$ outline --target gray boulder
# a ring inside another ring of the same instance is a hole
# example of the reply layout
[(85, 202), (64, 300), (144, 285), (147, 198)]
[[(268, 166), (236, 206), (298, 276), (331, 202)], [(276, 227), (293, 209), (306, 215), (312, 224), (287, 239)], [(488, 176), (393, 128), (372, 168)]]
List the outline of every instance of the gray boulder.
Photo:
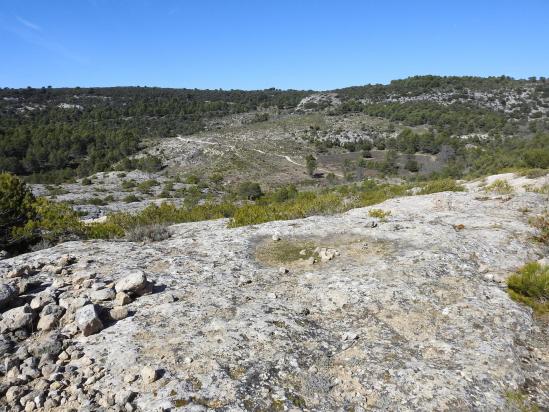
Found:
[(19, 290), (14, 286), (10, 284), (0, 284), (0, 309), (4, 308), (16, 298), (17, 298)]
[(146, 288), (148, 283), (146, 277), (144, 273), (140, 271), (134, 271), (124, 277), (117, 282), (115, 286), (116, 292), (138, 292), (141, 290)]
[(103, 325), (99, 317), (93, 304), (89, 304), (82, 307), (76, 311), (75, 319), (79, 329), (81, 330), (83, 335), (86, 336), (99, 332), (103, 327)]
[(7, 331), (14, 331), (20, 329), (27, 328), (31, 327), (35, 317), (35, 314), (28, 304), (9, 310), (3, 313), (2, 320), (0, 323), (0, 331), (3, 333)]

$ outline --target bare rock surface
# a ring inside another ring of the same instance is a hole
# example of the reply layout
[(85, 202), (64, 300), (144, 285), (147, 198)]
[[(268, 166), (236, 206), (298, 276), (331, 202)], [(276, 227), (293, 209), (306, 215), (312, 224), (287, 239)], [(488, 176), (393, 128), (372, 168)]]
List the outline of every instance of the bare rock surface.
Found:
[[(3, 307), (2, 321), (9, 324), (0, 342), (0, 404), (7, 410), (190, 410), (194, 411), (309, 410), (400, 410), (514, 411), (518, 407), (509, 400), (508, 393), (522, 393), (542, 410), (549, 408), (549, 357), (547, 324), (534, 319), (530, 309), (509, 299), (502, 281), (525, 262), (545, 258), (547, 250), (531, 241), (533, 231), (524, 210), (540, 214), (547, 206), (547, 195), (519, 191), (509, 197), (486, 196), (473, 184), (470, 191), (397, 198), (372, 207), (392, 212), (389, 217), (373, 222), (366, 207), (338, 215), (228, 229), (226, 220), (173, 225), (174, 234), (169, 240), (145, 244), (109, 241), (67, 242), (56, 247), (0, 261), (0, 272), (5, 283), (22, 267), (31, 285)], [(295, 249), (295, 259), (275, 253), (281, 246)], [(315, 250), (314, 265), (307, 264), (309, 248)]]

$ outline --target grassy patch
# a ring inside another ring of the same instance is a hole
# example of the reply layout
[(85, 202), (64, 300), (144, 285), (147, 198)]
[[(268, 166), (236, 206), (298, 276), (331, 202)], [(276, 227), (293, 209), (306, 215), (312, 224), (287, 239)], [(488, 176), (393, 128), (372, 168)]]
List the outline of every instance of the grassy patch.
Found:
[(512, 186), (508, 183), (508, 181), (501, 179), (497, 179), (492, 183), (484, 188), (485, 191), (499, 194), (503, 195), (504, 194), (510, 194), (514, 192), (514, 190)]
[(385, 211), (381, 209), (373, 209), (368, 212), (368, 213), (370, 217), (378, 218), (383, 220), (387, 218), (387, 217), (391, 215), (391, 211)]
[(305, 241), (295, 240), (281, 240), (276, 242), (270, 242), (258, 248), (257, 255), (259, 260), (274, 263), (289, 263), (297, 261), (301, 259), (306, 259), (313, 256), (315, 247), (314, 243)]
[(452, 179), (441, 179), (425, 183), (421, 188), (420, 192), (418, 194), (422, 195), (450, 191), (465, 191), (465, 188)]
[(522, 267), (519, 271), (508, 278), (507, 282), (509, 295), (515, 300), (525, 304), (533, 308), (536, 313), (541, 314), (549, 313), (549, 266), (543, 266), (536, 262), (531, 262)]
[(545, 214), (533, 217), (529, 219), (530, 225), (537, 229), (537, 233), (533, 238), (540, 243), (549, 244), (549, 213), (545, 213)]
[(538, 406), (529, 402), (525, 394), (519, 391), (511, 390), (507, 390), (504, 395), (507, 402), (509, 404), (521, 412), (537, 412), (540, 410)]

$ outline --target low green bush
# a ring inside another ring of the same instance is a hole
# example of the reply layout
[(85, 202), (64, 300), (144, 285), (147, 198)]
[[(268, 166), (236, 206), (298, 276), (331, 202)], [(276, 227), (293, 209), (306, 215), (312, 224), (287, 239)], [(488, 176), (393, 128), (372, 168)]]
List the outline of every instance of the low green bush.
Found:
[(164, 224), (153, 224), (151, 225), (138, 226), (131, 229), (126, 232), (126, 237), (129, 241), (136, 242), (144, 242), (148, 241), (153, 242), (165, 240), (170, 238), (171, 234), (169, 228)]
[(435, 180), (428, 182), (421, 186), (421, 190), (419, 192), (420, 195), (430, 194), (434, 193), (450, 191), (465, 191), (465, 188), (452, 179), (438, 179), (440, 180)]
[(8, 248), (20, 242), (22, 239), (14, 238), (13, 231), (25, 225), (29, 220), (34, 218), (36, 213), (34, 206), (35, 198), (25, 183), (14, 175), (7, 173), (0, 173), (0, 249)]
[(525, 304), (533, 308), (535, 312), (541, 314), (549, 312), (549, 266), (543, 266), (536, 262), (530, 262), (516, 272), (507, 279), (508, 291), (509, 295), (515, 300)]
[(370, 217), (373, 217), (381, 219), (385, 219), (389, 216), (391, 215), (391, 211), (385, 211), (381, 209), (371, 209), (368, 214), (369, 214)]
[(534, 240), (545, 244), (549, 244), (549, 213), (545, 213), (545, 214), (533, 217), (529, 219), (530, 225), (534, 227), (537, 231), (536, 235), (534, 236)]
[(140, 200), (136, 195), (132, 194), (129, 195), (123, 198), (123, 201), (126, 203), (131, 203), (138, 202)]
[(149, 193), (152, 188), (159, 185), (159, 182), (153, 179), (152, 179), (141, 182), (138, 186), (137, 185), (139, 191), (141, 191), (143, 193)]
[(497, 179), (492, 183), (483, 189), (487, 192), (491, 192), (499, 194), (510, 194), (514, 192), (514, 190), (512, 186), (508, 181), (501, 179)]

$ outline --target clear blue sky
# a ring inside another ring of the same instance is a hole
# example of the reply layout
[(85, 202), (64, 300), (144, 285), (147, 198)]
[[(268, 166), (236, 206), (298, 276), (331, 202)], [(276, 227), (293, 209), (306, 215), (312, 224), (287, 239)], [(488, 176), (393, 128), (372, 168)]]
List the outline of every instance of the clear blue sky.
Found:
[(85, 86), (142, 85), (169, 87), (244, 89), (281, 88), (326, 89), (370, 83), (385, 83), (393, 79), (419, 74), (462, 75), (508, 75), (521, 78), (533, 75), (549, 77), (549, 0), (331, 0), (274, 0), (270, 1), (202, 0), (198, 1), (150, 0), (0, 0), (0, 87)]

